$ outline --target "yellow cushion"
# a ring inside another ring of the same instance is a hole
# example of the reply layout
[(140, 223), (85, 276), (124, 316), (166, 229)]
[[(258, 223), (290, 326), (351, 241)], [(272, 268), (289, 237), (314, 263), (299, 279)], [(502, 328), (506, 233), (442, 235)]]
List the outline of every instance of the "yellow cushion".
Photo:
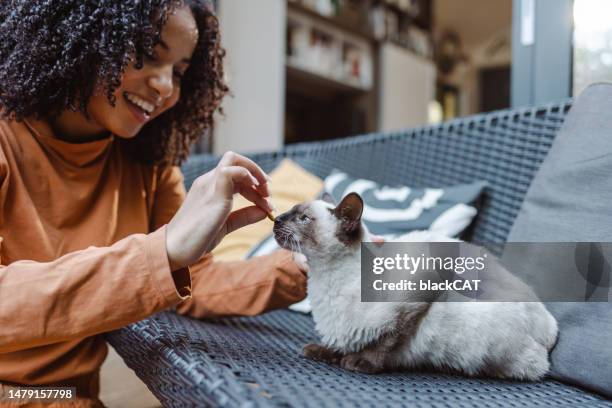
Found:
[[(271, 180), (269, 184), (271, 196), (271, 201), (277, 209), (277, 215), (287, 211), (297, 204), (314, 199), (319, 195), (323, 188), (323, 180), (305, 170), (294, 162), (285, 158), (270, 174)], [(228, 261), (244, 259), (252, 247), (260, 242), (272, 232), (273, 223), (267, 218), (257, 223), (235, 231), (224, 238), (221, 242), (212, 252), (216, 260)], [(253, 204), (241, 196), (235, 196), (233, 211)]]

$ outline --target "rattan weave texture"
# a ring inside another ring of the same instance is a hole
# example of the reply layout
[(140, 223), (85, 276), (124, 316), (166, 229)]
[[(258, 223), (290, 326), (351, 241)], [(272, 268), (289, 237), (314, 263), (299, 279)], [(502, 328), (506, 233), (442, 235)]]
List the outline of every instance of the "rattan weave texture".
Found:
[[(203, 322), (166, 312), (109, 334), (108, 340), (165, 406), (216, 406), (239, 407), (275, 406), (318, 407), (385, 407), (389, 406), (436, 407), (612, 407), (612, 403), (585, 391), (550, 380), (539, 383), (520, 383), (467, 378), (429, 373), (401, 373), (369, 376), (352, 373), (301, 358), (298, 353), (303, 345), (317, 340), (310, 317), (287, 311), (277, 311), (259, 317), (228, 319), (212, 322)], [(439, 126), (400, 131), (395, 133), (367, 135), (334, 141), (290, 146), (279, 152), (250, 155), (268, 172), (286, 156), (323, 178), (335, 167), (356, 176), (390, 184), (403, 184), (418, 187), (438, 187), (477, 180), (487, 180), (490, 185), (470, 238), (477, 242), (504, 242), (532, 179), (548, 151), (571, 103), (567, 101), (538, 108), (503, 111), (452, 121)], [(194, 156), (183, 167), (187, 187), (199, 175), (216, 165), (218, 157)]]
[(612, 403), (594, 395), (552, 380), (536, 383), (526, 383), (469, 378), (429, 373), (399, 373), (379, 375), (366, 375), (349, 372), (336, 367), (303, 359), (299, 353), (303, 344), (317, 341), (311, 317), (288, 311), (278, 311), (254, 318), (237, 318), (205, 323), (166, 312), (112, 334), (110, 339), (130, 367), (134, 369), (165, 406), (174, 407), (202, 406), (261, 407), (425, 407), (465, 408), (476, 407), (612, 407)]
[[(486, 179), (490, 184), (472, 234), (469, 240), (485, 243), (504, 243), (532, 179), (535, 173), (546, 156), (570, 106), (570, 101), (535, 108), (501, 111), (454, 120), (441, 125), (399, 131), (392, 133), (367, 135), (331, 141), (292, 145), (278, 152), (249, 155), (267, 171), (271, 170), (284, 158), (290, 158), (314, 174), (325, 178), (335, 167), (356, 177), (368, 178), (377, 182), (415, 187), (440, 187)], [(219, 158), (208, 156), (195, 156), (183, 166), (187, 186), (197, 175), (215, 166)]]

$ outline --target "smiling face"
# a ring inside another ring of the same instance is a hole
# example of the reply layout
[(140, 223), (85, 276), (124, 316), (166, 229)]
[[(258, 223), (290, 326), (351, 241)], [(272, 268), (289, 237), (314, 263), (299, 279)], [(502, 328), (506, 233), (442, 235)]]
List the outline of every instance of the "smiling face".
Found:
[(198, 37), (197, 25), (189, 8), (184, 6), (175, 10), (168, 18), (161, 33), (161, 41), (154, 49), (156, 55), (144, 57), (144, 66), (140, 69), (136, 69), (133, 64), (129, 65), (124, 73), (121, 85), (115, 92), (116, 106), (112, 107), (104, 95), (96, 95), (91, 98), (89, 109), (93, 119), (100, 123), (104, 128), (121, 137), (128, 138), (135, 136), (146, 123), (158, 116), (175, 105), (179, 101), (181, 78), (189, 66), (189, 62), (197, 45)]
[(161, 33), (161, 41), (154, 49), (154, 55), (144, 56), (144, 66), (138, 70), (132, 62), (128, 65), (122, 77), (121, 83), (114, 93), (116, 103), (113, 108), (104, 92), (94, 92), (88, 103), (88, 109), (91, 119), (87, 120), (80, 112), (65, 112), (59, 118), (58, 128), (67, 135), (74, 137), (98, 134), (109, 132), (121, 138), (131, 138), (137, 135), (144, 125), (174, 106), (179, 101), (181, 79), (188, 67), (198, 41), (198, 29), (191, 11), (187, 6), (181, 6), (169, 14)]

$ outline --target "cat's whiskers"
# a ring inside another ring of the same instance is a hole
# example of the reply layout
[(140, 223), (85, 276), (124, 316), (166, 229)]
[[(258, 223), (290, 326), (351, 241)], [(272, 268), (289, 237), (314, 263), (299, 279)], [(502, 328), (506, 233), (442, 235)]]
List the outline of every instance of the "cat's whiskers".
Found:
[(299, 241), (296, 237), (294, 232), (288, 229), (288, 234), (290, 238), (290, 244), (292, 251), (296, 252), (301, 253), (301, 247)]
[(276, 230), (275, 233), (276, 235), (281, 237), (283, 241), (281, 246), (286, 248), (287, 243), (290, 238), (291, 234), (289, 230), (283, 225)]
[(296, 240), (293, 234), (287, 234), (289, 246), (291, 250), (295, 252), (296, 248)]
[(294, 251), (296, 250), (296, 246), (297, 244), (297, 249), (302, 249), (299, 247), (299, 243), (295, 236), (294, 232), (289, 228), (284, 225), (279, 228), (278, 229), (278, 233), (280, 233), (283, 239), (283, 245), (281, 246), (286, 247), (288, 243), (290, 248), (293, 252)]
[(299, 241), (295, 236), (295, 234), (291, 234), (293, 235), (290, 235), (290, 245), (291, 249), (293, 252), (302, 253), (301, 246)]
[(299, 240), (298, 241), (295, 237), (294, 239), (297, 246), (298, 251), (297, 252), (301, 254), (303, 253), (301, 249), (301, 246)]

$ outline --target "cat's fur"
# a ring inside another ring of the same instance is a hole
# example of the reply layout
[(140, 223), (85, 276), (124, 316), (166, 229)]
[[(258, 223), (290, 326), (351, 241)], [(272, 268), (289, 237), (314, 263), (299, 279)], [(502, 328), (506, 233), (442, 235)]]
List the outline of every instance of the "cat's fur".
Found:
[[(432, 368), (437, 370), (458, 372), (472, 376), (488, 376), (524, 380), (539, 380), (546, 374), (549, 368), (548, 353), (556, 342), (558, 331), (556, 321), (540, 302), (511, 303), (507, 302), (361, 303), (360, 244), (371, 240), (369, 233), (361, 222), (363, 204), (359, 196), (352, 192), (338, 206), (319, 200), (299, 205), (277, 218), (274, 229), (276, 241), (284, 248), (301, 251), (307, 257), (310, 267), (308, 287), (316, 329), (321, 336), (322, 345), (311, 344), (304, 346), (303, 353), (308, 358), (338, 364), (349, 370), (371, 373), (401, 369)], [(424, 231), (404, 235), (403, 240), (418, 242), (447, 241), (451, 239)]]

